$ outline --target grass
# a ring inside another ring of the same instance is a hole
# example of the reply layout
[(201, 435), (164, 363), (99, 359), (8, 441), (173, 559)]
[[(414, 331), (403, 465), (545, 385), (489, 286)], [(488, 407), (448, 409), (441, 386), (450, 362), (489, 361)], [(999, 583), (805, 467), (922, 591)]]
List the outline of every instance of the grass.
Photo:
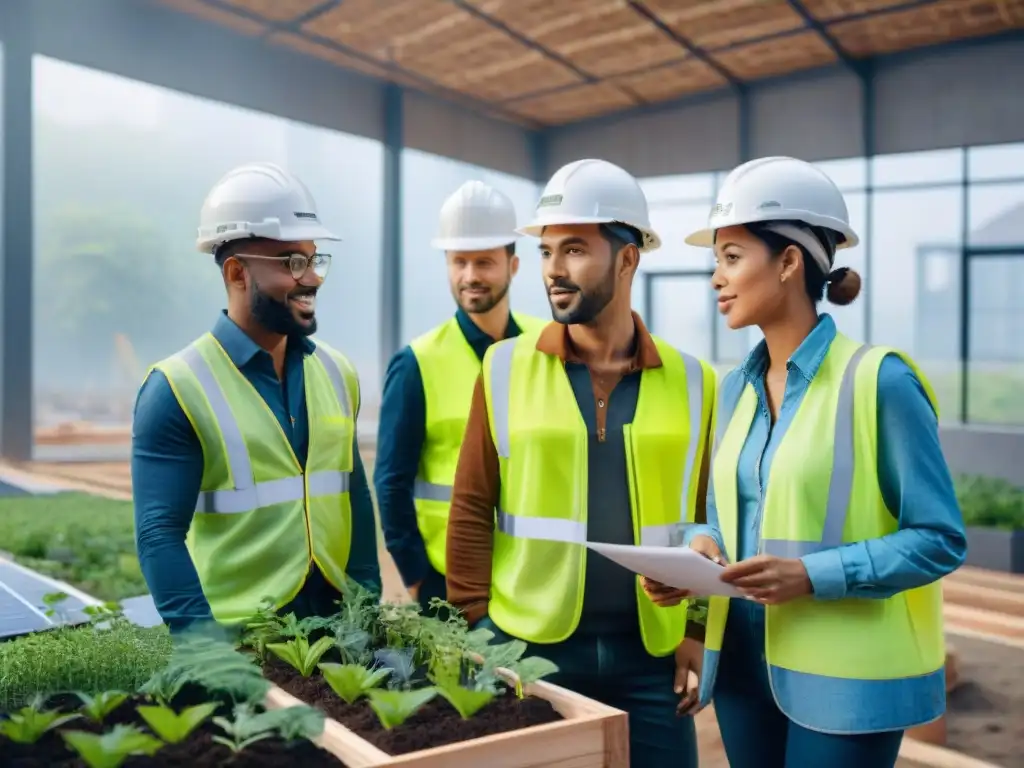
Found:
[(67, 692), (84, 692), (92, 695), (109, 690), (134, 692), (151, 677), (154, 672), (166, 665), (171, 651), (171, 638), (165, 626), (143, 628), (122, 619), (113, 621), (109, 628), (97, 630), (90, 625), (78, 627), (60, 627), (44, 632), (24, 636), (0, 643), (0, 712), (10, 711), (26, 704), (38, 693), (45, 695)]
[(14, 560), (39, 572), (65, 582), (104, 601), (117, 601), (149, 592), (138, 562), (134, 540), (133, 508), (130, 502), (73, 492), (48, 495), (0, 498), (0, 548), (13, 556)]

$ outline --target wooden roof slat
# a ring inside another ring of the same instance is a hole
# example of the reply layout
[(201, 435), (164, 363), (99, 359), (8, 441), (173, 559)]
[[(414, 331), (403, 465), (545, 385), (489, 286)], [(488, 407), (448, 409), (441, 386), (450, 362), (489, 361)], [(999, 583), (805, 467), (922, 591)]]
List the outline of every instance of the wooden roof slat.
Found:
[(803, 19), (786, 0), (717, 0), (710, 2), (703, 0), (645, 0), (645, 5), (668, 26), (679, 35), (700, 48), (712, 50), (775, 34), (806, 27)]
[(682, 59), (686, 53), (676, 42), (619, 0), (562, 0), (556, 3), (549, 0), (464, 0), (483, 13), (536, 42), (541, 47), (561, 57), (588, 74), (599, 77), (613, 76)]
[(809, 13), (820, 21), (830, 21), (845, 17), (877, 12), (901, 6), (906, 6), (910, 0), (802, 0), (804, 6)]
[(234, 6), (271, 21), (280, 22), (287, 22), (292, 21), (308, 13), (323, 4), (323, 0), (220, 0), (225, 4)]
[(738, 47), (712, 55), (720, 64), (741, 79), (754, 80), (777, 76), (800, 70), (824, 66), (837, 60), (834, 53), (820, 35), (812, 31), (789, 36), (783, 41), (765, 41)]
[(662, 66), (645, 73), (634, 74), (615, 78), (611, 81), (631, 91), (647, 101), (656, 102), (672, 99), (724, 86), (728, 83), (721, 74), (702, 61), (693, 56), (685, 61)]
[(357, 57), (349, 55), (334, 48), (314, 42), (303, 36), (288, 32), (276, 32), (267, 37), (269, 42), (287, 47), (302, 53), (308, 54), (342, 67), (383, 79), (393, 80), (393, 76), (384, 66), (377, 66)]
[(1024, 0), (941, 0), (934, 4), (914, 9), (894, 12), (854, 21), (831, 24), (828, 29), (843, 47), (855, 56), (871, 56), (956, 40), (998, 33), (1013, 28), (1024, 28)]
[(200, 0), (157, 0), (162, 4), (181, 12), (187, 13), (203, 20), (224, 26), (243, 34), (254, 36), (259, 35), (266, 31), (266, 26), (258, 22), (218, 8), (210, 6)]
[(509, 110), (542, 123), (557, 124), (571, 121), (631, 106), (636, 103), (628, 94), (608, 83), (587, 84), (546, 95), (520, 101), (507, 105)]

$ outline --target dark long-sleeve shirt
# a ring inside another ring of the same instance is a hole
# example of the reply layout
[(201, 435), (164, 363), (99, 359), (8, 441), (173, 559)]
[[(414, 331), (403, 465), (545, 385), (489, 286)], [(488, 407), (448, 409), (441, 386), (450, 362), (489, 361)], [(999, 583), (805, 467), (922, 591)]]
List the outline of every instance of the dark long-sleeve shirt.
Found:
[[(204, 469), (203, 449), (163, 373), (154, 370), (142, 385), (135, 406), (131, 465), (138, 558), (157, 610), (173, 632), (194, 622), (213, 618), (184, 539), (192, 521)], [(314, 351), (314, 342), (305, 339), (290, 343), (286, 354), (283, 384), (277, 377), (271, 357), (222, 312), (212, 332), (239, 370), (254, 386), (278, 420), (300, 463), (305, 466), (310, 441), (303, 371), (303, 358)], [(347, 571), (350, 577), (371, 589), (381, 589), (372, 501), (361, 458), (354, 437), (354, 465), (351, 478), (352, 544)], [(329, 605), (337, 595), (321, 573), (315, 570), (289, 609), (304, 614)]]
[[(386, 371), (380, 411), (374, 481), (384, 540), (405, 585), (410, 586), (423, 580), (431, 568), (427, 557), (425, 543), (417, 525), (413, 489), (426, 436), (426, 406), (422, 375), (415, 355), (410, 346), (405, 346), (393, 356)], [(481, 361), (487, 349), (495, 340), (476, 325), (461, 306), (454, 315), (466, 340)], [(518, 336), (521, 331), (510, 313), (505, 338)]]

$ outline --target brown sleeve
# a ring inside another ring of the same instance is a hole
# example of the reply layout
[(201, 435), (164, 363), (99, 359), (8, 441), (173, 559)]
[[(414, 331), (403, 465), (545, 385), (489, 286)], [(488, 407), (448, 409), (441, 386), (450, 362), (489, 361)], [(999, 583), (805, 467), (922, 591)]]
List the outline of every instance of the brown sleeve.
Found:
[(491, 582), (494, 521), (500, 493), (500, 467), (496, 449), (492, 439), (481, 375), (476, 381), (466, 430), (460, 452), (453, 487), (447, 533), (446, 556), (446, 580), (449, 601), (461, 611), (472, 625), (487, 613)]

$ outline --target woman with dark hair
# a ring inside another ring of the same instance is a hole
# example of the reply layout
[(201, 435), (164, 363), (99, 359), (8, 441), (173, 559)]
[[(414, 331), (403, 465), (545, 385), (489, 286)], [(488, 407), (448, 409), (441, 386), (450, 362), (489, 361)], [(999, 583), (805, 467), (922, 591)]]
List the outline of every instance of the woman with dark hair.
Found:
[[(857, 245), (842, 194), (826, 175), (806, 162), (773, 156), (742, 164), (724, 182), (706, 228), (686, 238), (689, 244), (714, 248), (717, 268), (711, 281), (730, 328), (759, 327), (764, 337), (743, 363), (725, 377), (719, 390), (713, 465), (707, 503), (707, 524), (690, 526), (684, 541), (695, 550), (726, 565), (721, 577), (746, 598), (710, 598), (698, 708), (713, 700), (731, 768), (887, 768), (895, 765), (904, 730), (940, 718), (945, 710), (944, 660), (941, 578), (963, 563), (966, 546), (963, 522), (938, 438), (936, 398), (924, 375), (908, 356), (891, 348), (865, 345), (838, 332), (830, 315), (818, 313), (817, 304), (826, 295), (833, 304), (850, 304), (862, 285), (857, 272), (834, 264), (837, 250)], [(646, 592), (658, 605), (673, 605), (689, 595), (644, 578)]]

